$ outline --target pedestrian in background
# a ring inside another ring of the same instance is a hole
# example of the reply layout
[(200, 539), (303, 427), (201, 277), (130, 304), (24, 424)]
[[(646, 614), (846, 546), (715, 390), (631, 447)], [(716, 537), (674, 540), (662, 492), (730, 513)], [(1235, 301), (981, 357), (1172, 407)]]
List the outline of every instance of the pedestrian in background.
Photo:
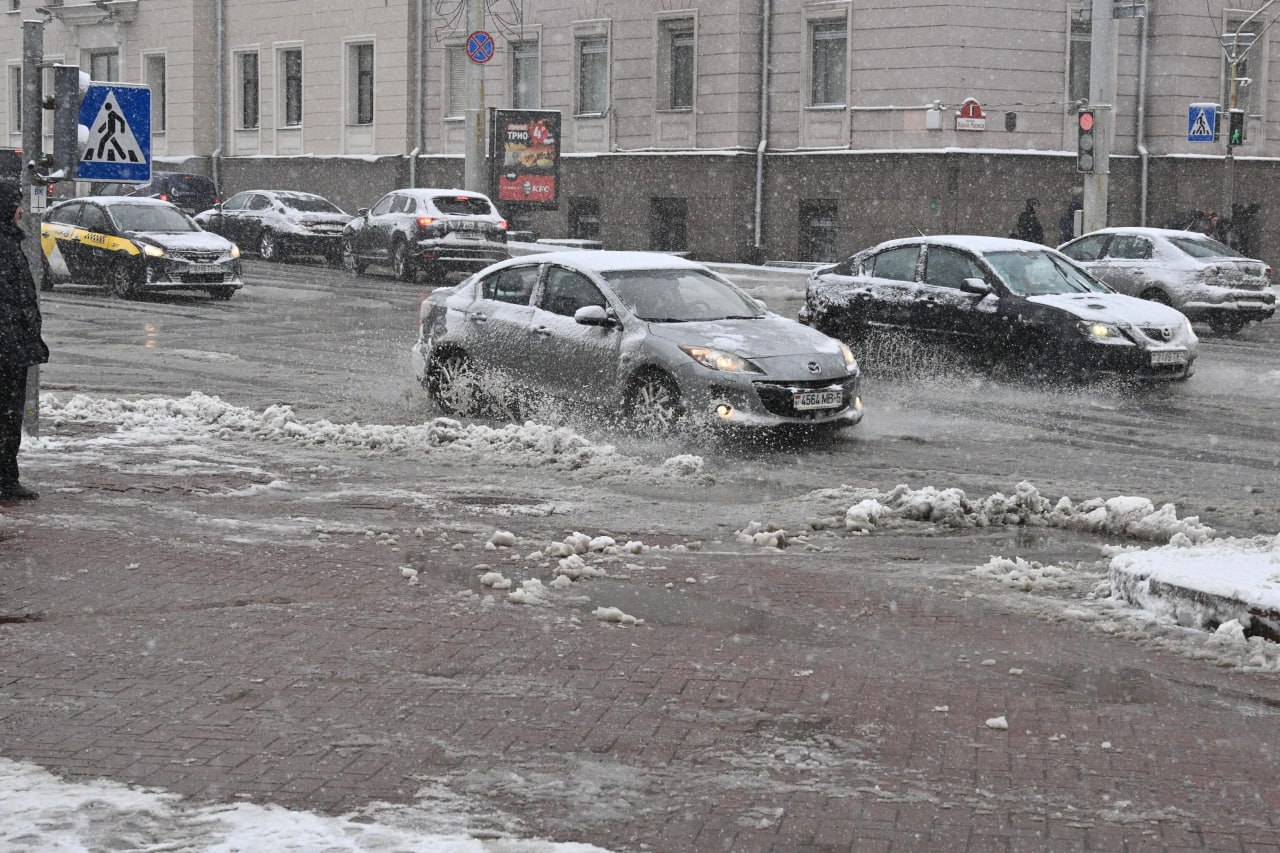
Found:
[(20, 484), (17, 457), (21, 442), (28, 368), (48, 361), (49, 351), (41, 336), (42, 323), (34, 280), (22, 244), (25, 233), (21, 225), (24, 214), (21, 188), (14, 181), (0, 181), (0, 500), (35, 500), (39, 493)]
[(1038, 217), (1040, 202), (1035, 198), (1028, 198), (1024, 210), (1018, 216), (1013, 236), (1018, 239), (1040, 244), (1043, 244), (1044, 236), (1043, 227)]

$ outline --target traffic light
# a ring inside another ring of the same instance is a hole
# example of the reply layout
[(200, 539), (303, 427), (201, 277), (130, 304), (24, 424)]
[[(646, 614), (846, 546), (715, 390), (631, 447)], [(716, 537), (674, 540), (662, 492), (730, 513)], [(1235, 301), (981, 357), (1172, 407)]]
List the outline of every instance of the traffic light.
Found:
[(1242, 145), (1244, 141), (1245, 121), (1245, 111), (1240, 109), (1231, 109), (1229, 112), (1229, 125), (1228, 146), (1232, 147)]
[(1094, 137), (1095, 119), (1094, 109), (1082, 109), (1078, 111), (1077, 122), (1078, 138), (1077, 153), (1077, 171), (1083, 173), (1093, 173), (1095, 168), (1095, 141)]

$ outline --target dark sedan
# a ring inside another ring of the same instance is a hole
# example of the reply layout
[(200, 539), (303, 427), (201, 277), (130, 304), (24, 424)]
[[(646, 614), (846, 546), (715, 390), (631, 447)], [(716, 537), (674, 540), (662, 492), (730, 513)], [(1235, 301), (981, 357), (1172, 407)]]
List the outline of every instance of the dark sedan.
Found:
[(1199, 343), (1186, 317), (1172, 307), (1117, 293), (1054, 249), (1013, 239), (963, 235), (924, 237), (887, 241), (835, 265), (815, 269), (810, 276), (800, 320), (860, 348), (871, 335), (884, 332), (931, 349), (975, 358), (982, 363), (1000, 362), (1016, 370), (1038, 375), (1094, 376), (1104, 374), (1150, 379), (1180, 380), (1191, 377)]
[(312, 193), (277, 190), (250, 190), (236, 194), (224, 202), (200, 213), (195, 218), (205, 229), (225, 236), (243, 249), (256, 252), (264, 261), (283, 261), (294, 255), (320, 255), (335, 265), (341, 262), (341, 240), (343, 228), (352, 217), (327, 199)]

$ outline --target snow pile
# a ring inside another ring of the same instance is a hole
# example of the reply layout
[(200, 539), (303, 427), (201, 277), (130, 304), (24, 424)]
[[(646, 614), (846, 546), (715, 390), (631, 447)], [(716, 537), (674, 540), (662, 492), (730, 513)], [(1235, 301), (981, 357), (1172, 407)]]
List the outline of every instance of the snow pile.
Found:
[(774, 524), (767, 524), (753, 521), (744, 529), (736, 532), (736, 541), (761, 547), (780, 549), (785, 548), (789, 543), (786, 531)]
[(1114, 596), (1185, 627), (1219, 631), (1224, 636), (1234, 635), (1233, 629), (1220, 630), (1234, 620), (1240, 624), (1240, 634), (1280, 640), (1280, 535), (1246, 539), (1226, 538), (1192, 549), (1173, 544), (1139, 551), (1128, 551), (1112, 556), (1109, 573)]
[(1071, 586), (1066, 570), (1060, 567), (1051, 565), (1046, 566), (1036, 561), (1028, 561), (1020, 557), (1008, 558), (993, 556), (988, 563), (970, 571), (971, 575), (992, 579), (1009, 588), (1027, 592), (1065, 589)]
[[(496, 428), (442, 417), (415, 425), (339, 424), (326, 420), (300, 421), (288, 405), (273, 405), (260, 412), (227, 404), (219, 398), (195, 392), (184, 398), (104, 399), (78, 394), (65, 401), (55, 395), (42, 395), (41, 412), (55, 427), (69, 422), (109, 424), (127, 432), (172, 435), (202, 432), (226, 439), (241, 436), (258, 439), (295, 441), (311, 445), (326, 445), (371, 452), (430, 452), (444, 448), (451, 454), (465, 453), (487, 460), (581, 472), (593, 478), (645, 475), (661, 481), (701, 476), (703, 465), (700, 457), (684, 455), (669, 458), (655, 468), (619, 453), (612, 445), (596, 444), (569, 429), (530, 422), (521, 425), (511, 424)], [(56, 439), (44, 439), (40, 446), (56, 447)]]
[(928, 486), (916, 490), (902, 483), (888, 492), (856, 489), (853, 497), (858, 500), (845, 511), (844, 524), (846, 531), (862, 534), (878, 529), (891, 529), (911, 523), (928, 523), (957, 528), (1009, 525), (1046, 526), (1100, 533), (1120, 534), (1139, 539), (1187, 545), (1205, 542), (1216, 534), (1194, 516), (1179, 520), (1174, 505), (1166, 504), (1157, 510), (1147, 498), (1122, 496), (1108, 499), (1095, 498), (1075, 504), (1065, 496), (1052, 505), (1030, 482), (1018, 483), (1012, 495), (996, 493), (980, 499), (969, 499), (961, 489)]

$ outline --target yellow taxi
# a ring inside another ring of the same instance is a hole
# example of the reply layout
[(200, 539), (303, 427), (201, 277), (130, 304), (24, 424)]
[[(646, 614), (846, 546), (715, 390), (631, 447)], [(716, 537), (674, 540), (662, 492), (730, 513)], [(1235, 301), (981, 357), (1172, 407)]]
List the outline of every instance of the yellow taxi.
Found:
[(122, 298), (134, 298), (146, 292), (162, 290), (203, 290), (216, 299), (229, 299), (242, 285), (240, 253), (236, 245), (221, 236), (203, 230), (192, 218), (168, 202), (147, 198), (111, 197), (86, 197), (67, 200), (49, 208), (42, 220), (40, 232), (45, 290), (51, 289), (58, 283), (97, 285)]

